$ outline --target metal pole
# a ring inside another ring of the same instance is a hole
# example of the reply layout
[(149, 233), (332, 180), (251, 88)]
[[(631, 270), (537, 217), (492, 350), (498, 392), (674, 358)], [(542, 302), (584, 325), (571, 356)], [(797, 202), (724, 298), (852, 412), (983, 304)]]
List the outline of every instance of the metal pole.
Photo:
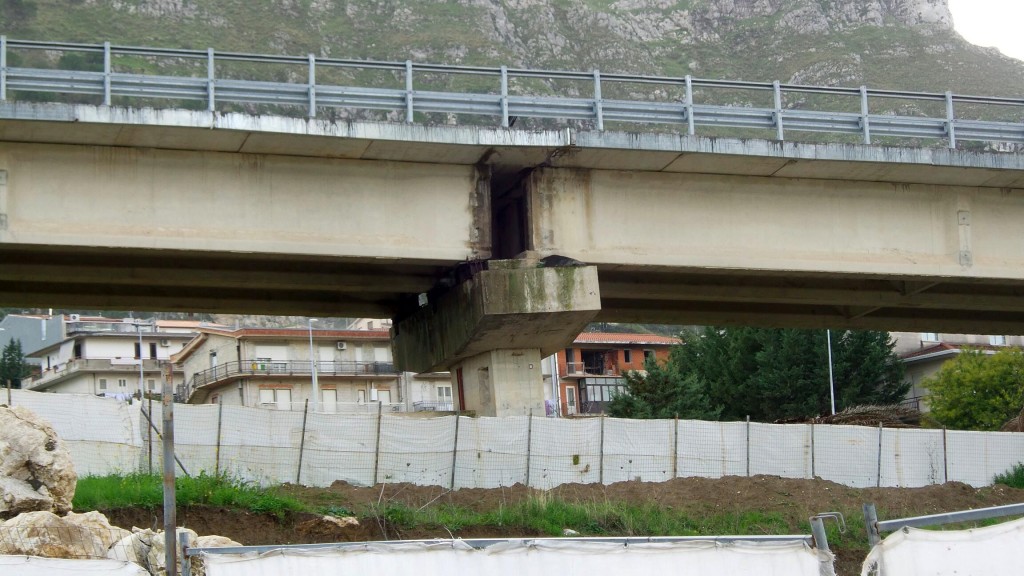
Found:
[(750, 417), (751, 416), (747, 415), (746, 420), (746, 475), (748, 478), (751, 474), (750, 469)]
[(594, 86), (594, 108), (596, 119), (597, 128), (600, 132), (604, 130), (603, 105), (601, 89), (601, 79), (599, 70), (595, 69), (593, 72)]
[(309, 334), (310, 360), (311, 364), (311, 378), (313, 407), (313, 411), (316, 412), (318, 408), (318, 401), (319, 393), (318, 378), (313, 339), (313, 334), (312, 323), (317, 320), (311, 318), (308, 320)]
[(526, 471), (525, 484), (528, 488), (530, 485), (531, 449), (532, 433), (533, 409), (530, 409), (528, 419), (527, 441), (526, 462)]
[(215, 473), (219, 478), (220, 470), (220, 458), (222, 435), (222, 419), (223, 405), (222, 400), (218, 397), (218, 418), (215, 460)]
[(176, 574), (176, 510), (175, 477), (174, 427), (173, 416), (173, 365), (169, 363), (165, 366), (162, 387), (162, 396), (161, 400), (163, 427), (163, 496), (164, 518), (165, 557), (166, 574)]
[(143, 344), (142, 333), (142, 324), (136, 321), (136, 325), (138, 333), (139, 341), (139, 398), (140, 402), (145, 397), (144, 378)]
[(215, 65), (214, 48), (207, 48), (207, 85), (208, 107), (209, 112), (215, 112)]
[(455, 433), (453, 445), (452, 464), (452, 470), (450, 486), (450, 490), (454, 490), (455, 479), (456, 475), (456, 466), (458, 442), (458, 436), (460, 416), (456, 413), (455, 418)]
[(148, 400), (148, 410), (147, 421), (151, 422), (147, 429), (148, 459), (148, 472), (151, 476), (153, 473), (153, 440), (152, 417), (152, 411), (153, 399), (151, 394)]
[(687, 134), (691, 136), (695, 135), (695, 126), (694, 111), (693, 98), (692, 79), (691, 75), (685, 75), (685, 102), (687, 114)]
[(836, 412), (834, 386), (833, 363), (830, 330), (828, 328), (827, 333), (828, 365), (829, 371), (830, 398), (831, 404), (831, 414), (835, 416)]
[(600, 420), (600, 436), (599, 459), (599, 483), (603, 485), (604, 473), (604, 447), (605, 425), (605, 416), (602, 412)]
[(0, 35), (0, 101), (5, 101), (7, 98), (6, 91), (7, 93), (7, 39), (5, 35)]
[[(177, 536), (182, 560), (181, 576), (191, 576), (191, 559), (187, 554), (189, 547), (188, 532), (183, 532)], [(173, 574), (172, 572), (168, 571), (167, 574)]]
[(945, 93), (946, 105), (946, 123), (948, 139), (948, 147), (952, 149), (956, 148), (957, 143), (955, 131), (954, 105), (952, 92), (948, 91)]
[(881, 483), (881, 476), (882, 454), (882, 439), (883, 427), (880, 421), (878, 431), (879, 429), (878, 438), (878, 453), (877, 476), (877, 487), (880, 487)]
[(812, 421), (810, 424), (810, 450), (811, 472), (811, 479), (815, 479), (815, 457), (814, 453), (815, 449), (815, 429), (814, 424)]
[(411, 60), (407, 60), (406, 63), (405, 73), (406, 95), (406, 122), (411, 124), (414, 120), (413, 79), (413, 65)]
[(509, 128), (510, 123), (509, 114), (508, 91), (508, 75), (507, 66), (501, 66), (501, 101), (502, 123), (502, 128)]
[(678, 437), (679, 419), (677, 413), (674, 420), (673, 439), (672, 470), (672, 478), (678, 477)]
[(316, 85), (315, 62), (315, 56), (312, 54), (308, 54), (308, 104), (309, 106), (308, 117), (312, 119), (316, 117)]
[(309, 401), (310, 400), (306, 399), (304, 409), (302, 428), (300, 439), (300, 448), (298, 460), (296, 479), (296, 484), (300, 486), (301, 473), (304, 450), (304, 446), (306, 427), (308, 415)]
[(944, 476), (944, 483), (949, 482), (948, 467), (947, 435), (947, 430), (945, 426), (943, 428), (943, 454)]
[(828, 544), (827, 537), (822, 518), (818, 517), (812, 517), (810, 520), (812, 532), (816, 548), (826, 552), (830, 552)]
[(874, 503), (865, 503), (863, 506), (863, 511), (865, 518), (865, 524), (869, 543), (872, 547), (878, 544), (881, 541), (878, 529), (878, 523), (877, 512)]
[(784, 131), (782, 115), (781, 91), (779, 81), (774, 81), (773, 84), (774, 108), (774, 117), (776, 128), (776, 134), (777, 140), (782, 141), (784, 140)]
[(104, 85), (103, 106), (110, 106), (112, 101), (111, 94), (111, 59), (110, 42), (104, 42)]
[(861, 118), (863, 137), (863, 142), (866, 146), (871, 144), (870, 120), (868, 102), (868, 92), (867, 87), (862, 85), (860, 88), (861, 100)]
[(376, 485), (378, 481), (379, 463), (380, 455), (381, 430), (382, 426), (382, 402), (378, 402), (378, 415), (376, 431), (375, 448), (375, 456), (373, 478), (373, 485)]

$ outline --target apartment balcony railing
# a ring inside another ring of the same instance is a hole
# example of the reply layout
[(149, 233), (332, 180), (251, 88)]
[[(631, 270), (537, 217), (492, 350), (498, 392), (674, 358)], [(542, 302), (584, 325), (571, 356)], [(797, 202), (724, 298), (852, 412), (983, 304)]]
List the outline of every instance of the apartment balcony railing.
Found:
[[(189, 398), (197, 388), (210, 384), (234, 378), (249, 376), (312, 376), (312, 363), (308, 361), (279, 361), (258, 359), (227, 362), (193, 374), (185, 388), (183, 398)], [(393, 363), (372, 361), (317, 361), (316, 366), (318, 377), (347, 376), (397, 376), (398, 372)]]
[(415, 401), (412, 406), (413, 411), (417, 412), (434, 411), (441, 411), (450, 412), (455, 410), (453, 401)]
[[(131, 358), (91, 359), (78, 358), (43, 370), (40, 375), (30, 380), (23, 381), (23, 387), (27, 389), (37, 389), (46, 386), (52, 382), (62, 379), (79, 372), (123, 373), (129, 376), (138, 375), (140, 359)], [(143, 371), (152, 373), (160, 370), (163, 361), (156, 359), (142, 359)]]
[(593, 363), (577, 362), (567, 362), (565, 373), (561, 374), (561, 377), (583, 376), (596, 376), (619, 375), (618, 365), (610, 365)]
[[(317, 406), (316, 413), (337, 414), (382, 414), (406, 412), (405, 406), (400, 403), (385, 403), (374, 401), (368, 402), (322, 402)], [(297, 412), (302, 412), (307, 409), (307, 403), (303, 401), (281, 403), (262, 403), (255, 406), (259, 408), (275, 410), (285, 410)], [(308, 410), (313, 412), (313, 406), (309, 403)]]

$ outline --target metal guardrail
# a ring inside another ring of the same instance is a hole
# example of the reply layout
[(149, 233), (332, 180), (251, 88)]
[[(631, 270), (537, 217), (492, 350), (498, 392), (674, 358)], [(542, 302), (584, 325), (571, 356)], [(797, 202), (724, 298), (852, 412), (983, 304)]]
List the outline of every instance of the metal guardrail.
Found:
[[(211, 113), (222, 103), (298, 106), (307, 118), (315, 118), (321, 108), (380, 110), (403, 113), (406, 122), (413, 123), (417, 113), (446, 113), (500, 118), (500, 126), (510, 128), (517, 118), (559, 119), (591, 122), (599, 130), (604, 130), (606, 122), (683, 125), (691, 136), (698, 126), (773, 130), (778, 140), (785, 140), (787, 131), (855, 135), (868, 145), (875, 136), (944, 139), (954, 149), (958, 140), (1024, 143), (1024, 121), (996, 121), (957, 117), (957, 105), (1011, 108), (1016, 115), (1024, 114), (1024, 99), (878, 89), (822, 86), (674, 77), (522, 69), (378, 61), (225, 52), (121, 46), (12, 40), (0, 35), (0, 101), (6, 101), (13, 91), (97, 96), (106, 107), (116, 98), (203, 101)], [(10, 50), (102, 54), (102, 70), (51, 69), (7, 66)], [(305, 68), (306, 83), (237, 79), (218, 76), (218, 67), (231, 62), (271, 65), (295, 65)], [(205, 62), (205, 76), (159, 75), (117, 70), (115, 60), (121, 57)], [(402, 87), (344, 86), (317, 82), (317, 70), (388, 71), (405, 80)], [(416, 88), (416, 79), (435, 74), (487, 77), (497, 84), (489, 93), (431, 91)], [(944, 104), (945, 114), (935, 117), (871, 113), (870, 103), (882, 99)], [(570, 94), (519, 94), (509, 88), (512, 82), (537, 78), (552, 90), (556, 81), (584, 82), (590, 86), (590, 98)], [(823, 94), (859, 100), (859, 112), (801, 109), (789, 98)], [(698, 96), (716, 89), (750, 91), (772, 100), (772, 107), (739, 106), (729, 102), (702, 101)], [(646, 88), (679, 91), (680, 97), (664, 101), (603, 98), (609, 87), (641, 86)]]
[(882, 521), (878, 520), (876, 508), (871, 502), (863, 505), (866, 526), (870, 544), (873, 546), (881, 541), (881, 533), (896, 531), (906, 527), (926, 527), (961, 522), (965, 522), (1017, 515), (1024, 515), (1024, 504), (1005, 505), (978, 509)]

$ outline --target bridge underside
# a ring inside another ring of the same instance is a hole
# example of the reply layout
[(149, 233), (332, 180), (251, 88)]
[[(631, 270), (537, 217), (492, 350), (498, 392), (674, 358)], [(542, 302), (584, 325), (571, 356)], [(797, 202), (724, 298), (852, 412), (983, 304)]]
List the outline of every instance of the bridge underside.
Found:
[(0, 107), (0, 296), (5, 307), (63, 307), (330, 316), (402, 316), (457, 263), (486, 257), (509, 258), (524, 250), (565, 256), (598, 266), (602, 321), (730, 324), (1024, 334), (1024, 160), (1018, 155), (719, 140), (661, 135), (556, 132), (524, 133), (462, 127), (418, 127), (351, 123), (326, 127), (282, 118), (267, 129), (256, 119), (222, 118), (184, 111), (127, 118), (97, 107), (32, 107), (29, 112)]

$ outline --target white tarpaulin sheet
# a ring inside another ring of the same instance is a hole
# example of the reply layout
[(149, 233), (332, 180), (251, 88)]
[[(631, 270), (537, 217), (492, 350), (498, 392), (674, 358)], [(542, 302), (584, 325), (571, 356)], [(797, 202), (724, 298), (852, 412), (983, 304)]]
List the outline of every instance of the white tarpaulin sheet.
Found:
[(862, 576), (867, 576), (877, 566), (879, 576), (968, 576), (1018, 574), (1024, 573), (1024, 519), (987, 527), (957, 531), (938, 531), (907, 528), (889, 536), (873, 548), (862, 568)]
[(115, 560), (91, 559), (65, 559), (43, 558), (27, 556), (0, 556), (0, 573), (4, 576), (58, 576), (62, 575), (77, 576), (93, 574), (97, 575), (128, 576), (149, 576), (149, 572), (136, 564)]
[(429, 576), (450, 576), (454, 574), (478, 574), (490, 576), (520, 576), (524, 574), (557, 574), (561, 576), (621, 576), (625, 574), (670, 574), (674, 576), (706, 576), (748, 574), (763, 576), (818, 576), (820, 568), (819, 555), (802, 541), (784, 542), (738, 542), (725, 544), (713, 542), (630, 543), (627, 547), (617, 542), (546, 541), (527, 543), (512, 541), (477, 550), (460, 541), (432, 543), (372, 544), (357, 548), (272, 551), (260, 555), (253, 553), (244, 555), (204, 554), (208, 576), (306, 576), (310, 574), (373, 574)]

